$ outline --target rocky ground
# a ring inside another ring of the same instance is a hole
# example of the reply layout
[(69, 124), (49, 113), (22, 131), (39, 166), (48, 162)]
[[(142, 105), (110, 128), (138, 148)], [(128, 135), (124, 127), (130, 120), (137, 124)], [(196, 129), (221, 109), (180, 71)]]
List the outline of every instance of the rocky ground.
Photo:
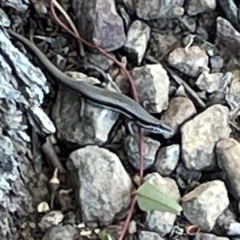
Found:
[[(0, 57), (0, 107), (0, 153), (0, 239), (49, 239), (53, 240), (100, 239), (132, 239), (147, 240), (174, 239), (215, 240), (240, 239), (240, 160), (239, 126), (240, 92), (240, 17), (239, 1), (227, 0), (168, 0), (136, 1), (124, 0), (52, 1), (57, 16), (70, 28), (69, 20), (63, 17), (66, 12), (73, 21), (72, 29), (75, 33), (71, 35), (57, 19), (47, 1), (7, 1), (1, 0)], [(59, 69), (78, 80), (103, 85), (106, 89), (135, 97), (137, 91), (139, 103), (149, 112), (173, 131), (154, 134), (144, 131), (141, 139), (134, 121), (128, 129), (130, 120), (119, 112), (84, 101), (78, 93), (59, 83), (42, 65), (27, 47), (7, 33), (8, 27), (34, 42)], [(180, 214), (157, 211), (141, 211), (133, 199), (141, 180), (150, 183), (179, 203), (183, 209)], [(88, 42), (84, 43), (77, 41), (78, 34)], [(93, 42), (102, 48), (97, 49)]]

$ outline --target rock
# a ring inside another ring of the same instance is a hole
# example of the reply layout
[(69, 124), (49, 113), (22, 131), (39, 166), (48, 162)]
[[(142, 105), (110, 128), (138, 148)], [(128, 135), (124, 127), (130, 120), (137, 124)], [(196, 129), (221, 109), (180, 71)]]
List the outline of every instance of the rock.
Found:
[(171, 1), (153, 0), (150, 5), (147, 1), (141, 0), (137, 0), (135, 4), (136, 12), (137, 16), (142, 19), (146, 20), (150, 20), (167, 17), (168, 18), (175, 18), (183, 15), (184, 14), (184, 10), (183, 6), (184, 2), (183, 0), (169, 0)]
[(213, 73), (211, 74), (206, 71), (204, 71), (198, 78), (195, 84), (203, 91), (207, 91), (208, 93), (212, 93), (216, 91), (221, 91), (223, 92), (226, 88), (226, 87), (230, 82), (232, 74), (229, 72), (225, 74), (223, 73)]
[(109, 224), (118, 216), (125, 214), (130, 204), (132, 184), (130, 178), (123, 167), (118, 157), (113, 153), (103, 148), (100, 148), (96, 146), (88, 146), (86, 147), (72, 152), (68, 160), (67, 165), (69, 170), (72, 171), (71, 175), (73, 183), (78, 188), (76, 190), (78, 198), (77, 200), (81, 209), (82, 221), (91, 222), (98, 222), (104, 225)]
[(229, 190), (238, 201), (240, 201), (240, 163), (239, 159), (240, 153), (240, 143), (235, 140), (235, 139), (230, 138), (228, 139), (224, 139), (218, 142), (216, 146), (217, 161), (219, 166), (223, 171), (226, 175), (226, 183), (228, 187)]
[(79, 240), (81, 240), (81, 236), (80, 238), (78, 231), (73, 227), (69, 225), (64, 225), (66, 226), (56, 226), (49, 229), (44, 235), (42, 239), (42, 240), (46, 239), (57, 240), (61, 239), (68, 240), (75, 240), (77, 236)]
[(159, 234), (153, 232), (145, 231), (140, 231), (140, 233), (138, 235), (138, 239), (141, 240), (164, 240), (163, 238), (159, 236)]
[(155, 164), (154, 162), (154, 166), (157, 172), (162, 176), (167, 176), (171, 174), (173, 172), (177, 165), (179, 160), (180, 151), (180, 147), (178, 144), (174, 144), (169, 146), (161, 148), (160, 149), (157, 154)]
[(78, 24), (77, 27), (81, 36), (86, 40), (90, 42), (94, 42), (101, 47), (107, 51), (113, 51), (122, 47), (126, 41), (126, 37), (124, 32), (124, 28), (123, 21), (116, 11), (115, 0), (87, 0), (89, 1), (74, 0), (72, 3), (72, 7), (75, 12)]
[(168, 63), (172, 66), (176, 68), (183, 73), (189, 76), (194, 77), (198, 77), (203, 71), (208, 70), (208, 64), (209, 58), (205, 51), (206, 50), (204, 50), (197, 46), (191, 46), (193, 47), (185, 48), (177, 48), (175, 49), (169, 54), (168, 59)]
[[(231, 57), (235, 57), (239, 58), (240, 56), (240, 54), (238, 50), (240, 46), (240, 33), (234, 28), (230, 22), (225, 19), (221, 17), (217, 17), (216, 23), (217, 21), (216, 38), (216, 43), (224, 50), (222, 50), (226, 55)], [(239, 22), (238, 20), (238, 24), (239, 26)]]
[(164, 133), (163, 135), (165, 138), (169, 138), (173, 136), (178, 133), (182, 124), (192, 117), (197, 113), (196, 109), (193, 103), (190, 99), (180, 96), (176, 96), (178, 97), (174, 97), (169, 101), (169, 105), (168, 108), (162, 115), (161, 120), (169, 126), (173, 130), (171, 134)]
[(197, 15), (197, 14), (206, 12), (214, 10), (216, 6), (216, 0), (188, 0), (186, 6), (186, 10), (188, 14), (188, 15), (193, 16)]
[[(127, 156), (130, 163), (136, 170), (140, 170), (139, 153), (139, 145), (138, 134), (136, 135), (128, 135), (128, 136), (124, 138), (124, 147), (126, 151)], [(143, 140), (143, 150), (144, 154), (143, 159), (144, 165), (143, 167), (145, 170), (152, 166), (154, 163), (157, 151), (160, 146), (160, 142), (152, 139), (148, 137), (144, 137)]]
[(181, 200), (183, 211), (184, 216), (193, 224), (197, 225), (204, 231), (211, 231), (214, 226), (217, 219), (224, 210), (228, 207), (229, 203), (228, 194), (225, 185), (221, 180), (215, 180), (210, 182), (204, 183), (199, 186), (192, 191), (186, 194)]
[(184, 124), (181, 129), (182, 147), (182, 158), (185, 165), (188, 169), (192, 170), (196, 170), (211, 169), (216, 165), (215, 160), (215, 154), (214, 149), (217, 142), (222, 139), (229, 137), (231, 130), (229, 126), (229, 112), (228, 108), (219, 104), (216, 104), (206, 109), (206, 110)]
[(195, 236), (194, 240), (229, 240), (229, 238), (216, 236), (216, 235), (208, 233), (199, 233)]
[(141, 63), (145, 53), (150, 36), (150, 29), (148, 25), (138, 20), (133, 22), (128, 31), (126, 43), (125, 42), (124, 49), (130, 54), (130, 58), (136, 61), (137, 63), (138, 67)]
[(53, 226), (60, 224), (64, 218), (64, 215), (60, 212), (62, 211), (51, 211), (43, 216), (40, 222), (39, 223), (39, 227), (40, 227), (42, 231), (46, 230)]
[(167, 109), (168, 105), (168, 99), (169, 87), (170, 83), (169, 78), (166, 71), (160, 63), (158, 64), (149, 64), (142, 67), (135, 67), (132, 72), (132, 76), (135, 82), (136, 89), (138, 93), (139, 97), (140, 104), (144, 106), (151, 113), (161, 113), (162, 111)]

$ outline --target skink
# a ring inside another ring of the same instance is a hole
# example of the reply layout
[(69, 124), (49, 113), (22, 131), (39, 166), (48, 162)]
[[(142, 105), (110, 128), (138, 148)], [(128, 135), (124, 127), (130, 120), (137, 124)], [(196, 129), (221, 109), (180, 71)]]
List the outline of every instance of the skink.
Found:
[(9, 29), (7, 30), (9, 34), (17, 38), (21, 42), (27, 46), (37, 57), (43, 65), (56, 79), (70, 88), (80, 93), (85, 97), (87, 101), (91, 102), (92, 104), (107, 108), (120, 113), (124, 115), (130, 119), (134, 121), (140, 126), (148, 131), (148, 132), (160, 134), (172, 131), (168, 126), (159, 120), (155, 118), (149, 113), (138, 103), (132, 99), (123, 94), (106, 90), (106, 89), (101, 88), (82, 81), (77, 81), (67, 75), (54, 66), (48, 58), (42, 53), (40, 49), (31, 42), (24, 37), (20, 35)]

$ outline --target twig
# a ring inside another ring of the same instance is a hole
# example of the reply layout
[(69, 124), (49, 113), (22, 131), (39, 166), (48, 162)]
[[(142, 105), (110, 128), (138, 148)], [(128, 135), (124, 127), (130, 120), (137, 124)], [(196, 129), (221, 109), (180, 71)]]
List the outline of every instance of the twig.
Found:
[[(76, 35), (80, 37), (78, 31), (75, 26), (73, 22), (69, 16), (59, 3), (55, 0), (52, 0), (54, 5), (63, 15)], [(83, 58), (85, 55), (85, 53), (84, 48), (82, 42), (79, 42), (80, 46), (79, 44), (80, 52), (80, 54)]]
[(58, 171), (57, 167), (54, 171), (53, 175), (49, 182), (49, 186), (51, 191), (50, 208), (53, 209), (54, 205), (54, 201), (55, 199), (56, 193), (60, 185), (60, 182), (58, 178)]
[(54, 168), (60, 169), (58, 170), (62, 173), (65, 173), (66, 171), (59, 159), (57, 155), (56, 154), (51, 142), (47, 136), (46, 141), (42, 146), (42, 150), (44, 153), (48, 158), (51, 162)]
[(124, 223), (124, 224), (121, 234), (118, 238), (118, 240), (122, 240), (124, 237), (128, 227), (129, 223), (131, 219), (132, 214), (134, 210), (134, 209), (137, 199), (136, 195), (134, 195), (134, 197), (132, 199), (129, 211), (129, 213)]
[(182, 79), (177, 75), (169, 68), (166, 66), (163, 67), (170, 73), (172, 77), (178, 84), (183, 86), (186, 90), (196, 101), (201, 108), (206, 108), (206, 105), (200, 98), (192, 88)]

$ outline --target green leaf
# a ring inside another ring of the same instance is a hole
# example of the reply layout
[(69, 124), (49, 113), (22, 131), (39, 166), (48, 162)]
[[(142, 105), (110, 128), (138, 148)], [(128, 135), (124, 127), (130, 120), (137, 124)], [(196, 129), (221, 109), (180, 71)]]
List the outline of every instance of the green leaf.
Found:
[(110, 235), (105, 233), (101, 233), (100, 236), (99, 236), (101, 240), (113, 240), (111, 236)]
[(179, 215), (182, 210), (182, 207), (173, 199), (159, 190), (155, 185), (151, 184), (147, 181), (146, 181), (139, 187), (136, 193), (137, 197), (138, 204), (141, 210), (144, 211), (157, 210), (157, 211), (174, 213)]

